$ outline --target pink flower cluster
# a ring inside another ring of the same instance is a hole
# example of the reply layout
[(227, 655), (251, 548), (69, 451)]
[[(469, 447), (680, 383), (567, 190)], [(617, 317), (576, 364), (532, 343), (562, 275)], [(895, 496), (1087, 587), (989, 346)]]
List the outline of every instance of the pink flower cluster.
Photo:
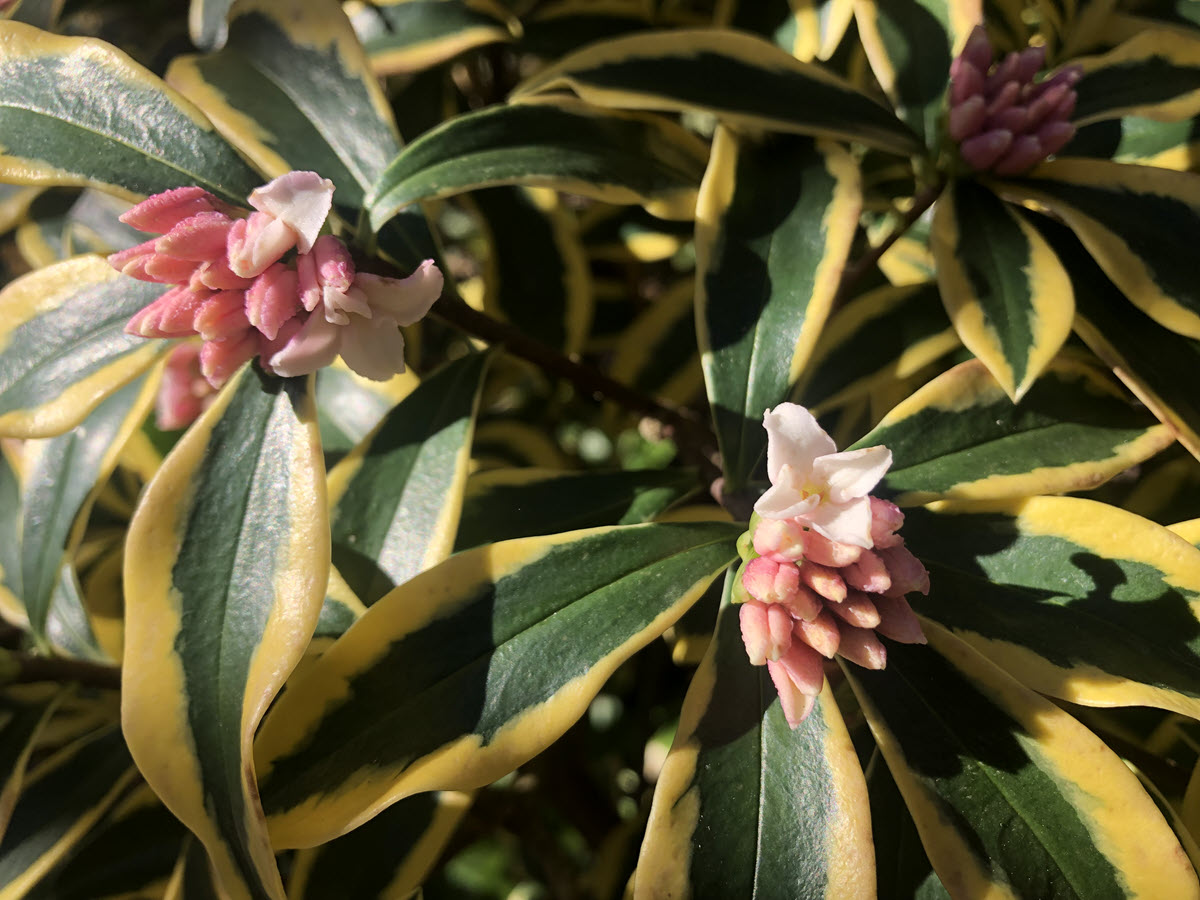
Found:
[(824, 683), (824, 660), (839, 655), (866, 668), (883, 669), (887, 652), (875, 632), (902, 643), (925, 643), (920, 623), (904, 596), (912, 591), (929, 592), (928, 574), (897, 533), (905, 518), (897, 505), (868, 494), (891, 465), (891, 453), (881, 446), (837, 453), (832, 441), (805, 408), (785, 403), (763, 416), (768, 435), (768, 472), (773, 485), (758, 501), (747, 540), (739, 542), (744, 562), (734, 600), (742, 603), (739, 615), (742, 636), (751, 664), (767, 665), (788, 723), (795, 729), (810, 713)]
[(975, 27), (960, 54), (951, 64), (950, 106), (948, 128), (951, 138), (959, 143), (961, 157), (972, 169), (1002, 175), (1020, 175), (1065, 146), (1075, 134), (1075, 126), (1069, 121), (1077, 103), (1074, 86), (1082, 76), (1082, 68), (1069, 65), (1041, 83), (1033, 80), (1045, 64), (1044, 47), (1031, 47), (1007, 55), (998, 65), (993, 66), (993, 50), (983, 25)]
[(126, 276), (174, 286), (130, 319), (126, 332), (159, 339), (200, 335), (199, 368), (212, 387), (220, 387), (239, 366), (258, 355), (264, 368), (282, 376), (304, 375), (327, 365), (340, 355), (349, 367), (365, 377), (382, 381), (404, 370), (403, 339), (398, 327), (421, 319), (441, 293), (443, 276), (431, 260), (426, 260), (411, 277), (399, 280), (357, 271), (347, 246), (335, 236), (319, 234), (332, 206), (333, 183), (311, 172), (291, 172), (252, 192), (248, 201), (254, 212), (233, 208), (199, 187), (184, 187), (150, 197), (120, 216), (124, 224), (160, 236), (109, 256), (109, 263)]
[(752, 665), (766, 664), (781, 700), (787, 721), (794, 729), (809, 713), (824, 683), (824, 660), (839, 655), (869, 669), (883, 669), (886, 663), (886, 650), (875, 632), (902, 643), (925, 643), (920, 624), (904, 596), (911, 591), (929, 592), (928, 573), (895, 532), (903, 522), (903, 513), (891, 502), (871, 497), (873, 550), (832, 541), (795, 519), (761, 519), (752, 533), (754, 553), (743, 569), (742, 586), (749, 597), (740, 608), (741, 633)]
[(200, 365), (200, 346), (192, 342), (176, 345), (167, 357), (163, 377), (156, 399), (156, 425), (160, 430), (170, 431), (188, 427), (216, 398), (216, 390), (203, 375)]

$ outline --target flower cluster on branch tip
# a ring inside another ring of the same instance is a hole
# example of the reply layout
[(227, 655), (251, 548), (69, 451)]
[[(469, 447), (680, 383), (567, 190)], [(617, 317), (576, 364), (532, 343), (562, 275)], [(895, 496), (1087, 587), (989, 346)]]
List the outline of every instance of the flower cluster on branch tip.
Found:
[(1076, 106), (1075, 85), (1083, 75), (1080, 66), (1067, 66), (1042, 82), (1034, 81), (1045, 62), (1045, 49), (1039, 46), (1009, 53), (999, 64), (993, 65), (994, 52), (983, 26), (974, 28), (961, 53), (951, 64), (950, 106), (948, 128), (950, 137), (959, 144), (961, 159), (975, 171), (987, 171), (999, 175), (1020, 175), (1065, 146), (1077, 131), (1069, 120)]
[(897, 533), (905, 517), (895, 504), (869, 494), (891, 465), (891, 452), (882, 446), (837, 453), (835, 444), (805, 408), (786, 402), (763, 415), (768, 437), (768, 474), (772, 485), (757, 501), (749, 532), (738, 542), (743, 561), (733, 598), (740, 606), (741, 633), (751, 664), (767, 665), (788, 722), (794, 729), (808, 716), (824, 684), (824, 660), (839, 655), (866, 668), (883, 669), (887, 652), (875, 632), (902, 643), (925, 643), (920, 623), (904, 596), (912, 591), (929, 592), (928, 574)]
[[(184, 187), (152, 196), (120, 216), (124, 224), (160, 236), (109, 256), (110, 264), (127, 276), (173, 286), (130, 319), (125, 331), (146, 337), (179, 338), (197, 335), (203, 340), (198, 356), (200, 371), (213, 388), (219, 388), (240, 365), (257, 356), (265, 370), (287, 377), (311, 373), (341, 357), (352, 370), (369, 379), (384, 380), (404, 370), (402, 326), (412, 324), (425, 315), (442, 290), (443, 276), (432, 260), (425, 260), (409, 278), (395, 279), (358, 271), (346, 245), (336, 236), (320, 233), (332, 207), (333, 183), (314, 173), (294, 170), (253, 191), (247, 200), (253, 211), (234, 208), (199, 187)], [(181, 355), (175, 372), (181, 379), (186, 368)]]

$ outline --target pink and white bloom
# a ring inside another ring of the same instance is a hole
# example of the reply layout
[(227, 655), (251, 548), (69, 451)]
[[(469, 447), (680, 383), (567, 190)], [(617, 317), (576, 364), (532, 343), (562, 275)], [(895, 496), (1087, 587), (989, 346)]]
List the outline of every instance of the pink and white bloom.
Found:
[(871, 502), (868, 495), (890, 467), (892, 459), (891, 451), (882, 446), (838, 453), (833, 441), (806, 408), (795, 404), (784, 403), (764, 413), (764, 426), (768, 433), (767, 465), (771, 486), (759, 499), (754, 507), (759, 516), (771, 519), (794, 519), (812, 528), (831, 541), (864, 548), (873, 547)]
[(313, 172), (292, 171), (253, 191), (247, 201), (256, 211), (247, 218), (238, 220), (229, 232), (227, 244), (229, 266), (237, 276), (252, 278), (261, 274), (294, 246), (302, 255), (311, 252), (332, 207), (333, 183)]
[(838, 655), (868, 669), (884, 669), (888, 650), (878, 635), (902, 643), (925, 643), (921, 623), (905, 596), (911, 592), (929, 593), (929, 573), (908, 549), (899, 533), (905, 515), (894, 503), (868, 495), (892, 463), (891, 452), (882, 446), (838, 454), (834, 443), (805, 408), (786, 403), (766, 412), (763, 423), (768, 433), (768, 469), (772, 485), (756, 504), (749, 541), (738, 541), (743, 561), (734, 602), (741, 603), (739, 614), (743, 641), (750, 664), (767, 666), (788, 724), (795, 729), (810, 713), (824, 684), (823, 661)]
[(253, 191), (247, 201), (256, 211), (238, 210), (198, 187), (182, 188), (149, 197), (120, 218), (140, 230), (162, 232), (159, 237), (109, 256), (109, 264), (131, 277), (173, 286), (130, 319), (125, 331), (146, 337), (179, 338), (197, 335), (205, 340), (196, 358), (201, 372), (213, 388), (219, 388), (238, 367), (257, 356), (265, 368), (283, 376), (305, 375), (333, 362), (339, 354), (353, 370), (368, 378), (382, 381), (405, 370), (401, 327), (419, 320), (441, 293), (444, 278), (431, 259), (424, 262), (410, 278), (398, 279), (358, 272), (348, 247), (337, 236), (319, 234), (332, 207), (333, 183), (313, 172), (292, 171)]
[[(432, 260), (425, 260), (415, 272), (404, 280), (364, 273), (354, 273), (349, 285), (343, 286), (346, 272), (332, 262), (326, 272), (317, 259), (315, 267), (316, 294), (320, 296), (303, 326), (269, 354), (263, 353), (265, 364), (277, 374), (287, 376), (307, 374), (330, 364), (339, 355), (352, 370), (369, 379), (382, 381), (404, 371), (404, 339), (398, 327), (413, 324), (426, 314), (443, 289), (443, 276)], [(314, 295), (305, 266), (299, 269), (301, 298), (306, 306)]]

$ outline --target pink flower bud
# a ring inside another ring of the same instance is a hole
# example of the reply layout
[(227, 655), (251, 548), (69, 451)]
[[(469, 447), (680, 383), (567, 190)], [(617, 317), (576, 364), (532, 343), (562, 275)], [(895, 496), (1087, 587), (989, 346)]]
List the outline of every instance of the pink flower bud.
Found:
[(153, 195), (119, 216), (121, 222), (140, 231), (158, 234), (166, 233), (183, 220), (204, 212), (231, 212), (231, 208), (206, 191), (196, 186), (188, 186)]
[(855, 627), (848, 624), (840, 624), (841, 637), (839, 652), (841, 656), (865, 668), (873, 670), (881, 670), (885, 668), (887, 655), (886, 650), (872, 629)]
[(193, 343), (184, 343), (173, 348), (167, 359), (162, 380), (156, 399), (156, 425), (160, 430), (171, 431), (186, 427), (192, 423), (213, 399), (214, 393), (210, 385), (203, 379), (199, 362), (200, 346)]
[(779, 563), (764, 557), (759, 557), (747, 563), (743, 575), (743, 586), (751, 596), (765, 603), (782, 603), (788, 601), (799, 587), (800, 573), (793, 563)]
[(815, 531), (810, 530), (804, 534), (804, 558), (818, 564), (835, 568), (839, 568), (857, 560), (863, 548), (853, 545), (832, 541)]
[(866, 594), (859, 591), (850, 591), (842, 603), (828, 605), (826, 608), (839, 618), (851, 625), (860, 628), (870, 629), (878, 625), (881, 620), (878, 612), (873, 602)]
[(259, 330), (268, 340), (274, 339), (282, 325), (297, 314), (301, 308), (298, 289), (297, 272), (280, 263), (275, 263), (253, 281), (252, 285), (245, 293), (245, 308), (249, 323)]
[(193, 323), (195, 329), (205, 340), (209, 341), (237, 336), (251, 327), (245, 309), (245, 294), (241, 291), (224, 291), (213, 294), (211, 298), (204, 302), (196, 314)]
[(822, 609), (819, 615), (810, 621), (799, 620), (795, 622), (793, 633), (795, 638), (806, 643), (824, 657), (831, 659), (836, 655), (840, 642), (840, 631), (837, 621), (829, 611)]
[(957, 142), (976, 134), (982, 128), (987, 117), (986, 102), (981, 95), (976, 94), (960, 104), (952, 107), (949, 114), (948, 127), (950, 136)]
[(1051, 121), (1043, 125), (1037, 132), (1037, 137), (1045, 155), (1049, 156), (1055, 154), (1069, 143), (1076, 133), (1076, 129), (1074, 125), (1068, 122), (1058, 121)]
[(778, 604), (769, 604), (767, 608), (767, 620), (769, 635), (768, 659), (779, 659), (781, 655), (787, 651), (792, 642), (793, 619), (785, 608)]
[(811, 620), (817, 617), (824, 607), (824, 600), (812, 590), (804, 585), (797, 584), (795, 591), (778, 602), (787, 608), (793, 617), (803, 620)]
[(788, 671), (781, 662), (772, 661), (767, 663), (769, 673), (776, 688), (785, 718), (792, 730), (798, 727), (811, 712), (815, 705), (816, 694), (805, 694), (793, 681)]
[(299, 313), (282, 324), (274, 338), (270, 339), (260, 333), (259, 344), (260, 363), (264, 370), (271, 374), (283, 374), (276, 371), (270, 363), (271, 358), (295, 339), (306, 323), (308, 318), (307, 314)]
[(880, 617), (880, 622), (876, 627), (876, 632), (901, 643), (914, 644), (925, 644), (926, 640), (919, 620), (907, 600), (902, 597), (885, 597), (874, 597), (874, 602)]
[(875, 548), (883, 548), (902, 544), (903, 540), (896, 532), (902, 527), (904, 520), (904, 514), (895, 503), (872, 496), (871, 501), (871, 511), (872, 517), (871, 534)]
[(322, 300), (321, 284), (319, 279), (316, 258), (312, 253), (298, 255), (296, 261), (297, 267), (298, 289), (301, 305), (311, 313)]
[(987, 105), (987, 117), (993, 117), (1009, 108), (1020, 99), (1021, 91), (1021, 85), (1013, 81), (1009, 81), (1003, 85), (989, 101)]
[(193, 321), (202, 304), (211, 296), (211, 292), (196, 292), (185, 286), (179, 286), (169, 290), (134, 315), (125, 326), (126, 333), (152, 338), (176, 338), (196, 334)]
[(753, 544), (755, 551), (761, 556), (781, 562), (799, 561), (803, 556), (805, 530), (793, 520), (764, 518), (759, 521), (753, 533)]
[(844, 580), (850, 587), (869, 593), (883, 593), (891, 587), (891, 579), (881, 557), (872, 551), (866, 549), (857, 561), (844, 568), (842, 574)]
[(986, 105), (982, 97), (985, 86), (985, 79), (986, 67), (983, 71), (959, 57), (952, 63), (951, 70), (952, 80), (950, 98), (952, 107), (962, 104), (972, 97), (979, 94), (982, 107)]
[(144, 281), (154, 280), (145, 274), (144, 267), (147, 260), (153, 257), (155, 253), (155, 240), (153, 239), (140, 244), (111, 254), (106, 258), (110, 266), (125, 275)]
[(1016, 54), (1017, 58), (1014, 77), (1021, 82), (1027, 83), (1032, 82), (1033, 78), (1045, 66), (1045, 49), (1042, 45), (1035, 47), (1029, 47)]
[(960, 153), (964, 161), (976, 171), (988, 170), (1008, 149), (1012, 145), (1013, 136), (1011, 132), (1000, 130), (994, 130), (975, 136), (963, 141), (960, 146)]
[(215, 212), (203, 212), (177, 223), (169, 232), (155, 240), (155, 249), (159, 253), (196, 262), (203, 262), (222, 258), (225, 254), (228, 235), (233, 225), (233, 220), (223, 214)]
[(989, 130), (994, 129), (1009, 131), (1015, 135), (1023, 133), (1027, 128), (1029, 117), (1029, 111), (1023, 107), (1011, 107), (987, 119), (986, 126)]
[(244, 290), (248, 288), (254, 283), (253, 279), (237, 276), (229, 267), (227, 257), (223, 255), (218, 259), (202, 262), (193, 273), (190, 280), (192, 287), (203, 287), (213, 290)]
[(1023, 135), (1016, 138), (1009, 151), (992, 166), (992, 170), (995, 174), (1003, 176), (1020, 174), (1026, 171), (1047, 155), (1036, 135)]
[(976, 25), (969, 35), (959, 58), (970, 63), (980, 71), (986, 73), (992, 64), (993, 58), (993, 51), (985, 28), (981, 25)]
[(768, 618), (768, 605), (756, 600), (750, 600), (740, 606), (739, 613), (740, 628), (747, 655), (751, 664), (757, 666), (765, 664), (770, 654), (771, 642)]
[(888, 596), (901, 597), (910, 592), (917, 591), (924, 595), (928, 594), (930, 586), (929, 573), (917, 558), (904, 545), (879, 550), (878, 554), (887, 568), (893, 583), (886, 593)]
[(800, 581), (806, 586), (820, 596), (835, 603), (841, 603), (846, 598), (846, 586), (841, 576), (833, 569), (817, 564), (810, 559), (802, 563), (799, 568)]
[(1059, 84), (1051, 87), (1047, 90), (1041, 92), (1037, 98), (1028, 106), (1028, 128), (1037, 128), (1040, 124), (1054, 113), (1056, 108), (1071, 92), (1069, 86), (1065, 84)]
[(256, 330), (248, 328), (239, 335), (205, 342), (201, 348), (200, 357), (201, 371), (213, 388), (219, 389), (237, 369), (257, 354), (259, 345), (259, 336)]
[(197, 266), (196, 262), (158, 253), (157, 252), (144, 260), (143, 269), (146, 280), (167, 284), (180, 284), (189, 282)]

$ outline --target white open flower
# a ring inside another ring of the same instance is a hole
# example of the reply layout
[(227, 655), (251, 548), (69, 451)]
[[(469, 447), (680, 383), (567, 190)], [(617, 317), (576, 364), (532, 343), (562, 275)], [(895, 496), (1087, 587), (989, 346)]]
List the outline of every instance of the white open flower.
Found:
[(771, 486), (755, 503), (755, 511), (762, 517), (777, 519), (798, 519), (832, 541), (868, 548), (873, 546), (871, 535), (872, 513), (868, 494), (890, 467), (892, 459), (890, 449), (880, 446), (838, 453), (833, 441), (804, 407), (788, 402), (764, 413), (764, 426), (768, 433), (767, 463)]

